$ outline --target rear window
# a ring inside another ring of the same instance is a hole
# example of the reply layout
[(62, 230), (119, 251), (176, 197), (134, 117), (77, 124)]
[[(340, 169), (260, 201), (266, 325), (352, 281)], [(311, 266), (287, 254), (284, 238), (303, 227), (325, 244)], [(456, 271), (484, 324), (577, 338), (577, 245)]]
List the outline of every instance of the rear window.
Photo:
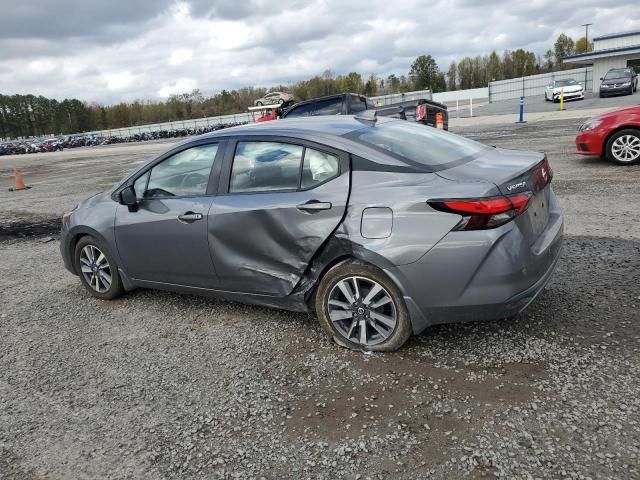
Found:
[(469, 139), (420, 124), (404, 121), (397, 121), (360, 129), (345, 135), (349, 138), (385, 152), (410, 164), (425, 166), (432, 170), (440, 170), (471, 159), (490, 149), (490, 147)]

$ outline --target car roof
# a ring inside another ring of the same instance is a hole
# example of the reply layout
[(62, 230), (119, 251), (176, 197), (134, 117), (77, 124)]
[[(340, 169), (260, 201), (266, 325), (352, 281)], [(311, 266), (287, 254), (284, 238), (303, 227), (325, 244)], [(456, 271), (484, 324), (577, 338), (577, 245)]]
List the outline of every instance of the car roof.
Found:
[[(358, 120), (352, 115), (330, 115), (326, 116), (297, 117), (289, 119), (283, 119), (266, 122), (248, 124), (224, 129), (205, 134), (199, 137), (218, 137), (248, 135), (260, 135), (302, 137), (307, 138), (311, 135), (316, 135), (324, 137), (341, 136), (367, 126), (364, 121)], [(399, 120), (388, 117), (377, 117), (376, 126)]]
[[(187, 145), (196, 144), (208, 139), (214, 140), (218, 139), (222, 140), (229, 137), (252, 137), (270, 136), (297, 139), (303, 141), (315, 142), (360, 156), (379, 164), (406, 166), (406, 162), (394, 158), (363, 143), (350, 139), (347, 134), (363, 128), (371, 127), (371, 123), (364, 120), (358, 120), (352, 115), (331, 115), (327, 116), (300, 117), (248, 124), (219, 130), (187, 139), (173, 146), (170, 151), (178, 150)], [(376, 117), (375, 127), (406, 121), (390, 117)]]

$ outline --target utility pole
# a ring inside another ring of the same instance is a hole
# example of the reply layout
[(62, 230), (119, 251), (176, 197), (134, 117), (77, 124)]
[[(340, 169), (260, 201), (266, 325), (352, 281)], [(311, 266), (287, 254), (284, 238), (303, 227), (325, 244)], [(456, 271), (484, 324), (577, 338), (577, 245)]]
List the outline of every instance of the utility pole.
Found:
[[(580, 25), (585, 27), (585, 46), (586, 50), (585, 53), (588, 53), (590, 49), (589, 47), (588, 34), (588, 30), (590, 25), (594, 25), (591, 23), (585, 23), (585, 24)], [(585, 77), (584, 90), (586, 93), (587, 85), (587, 81), (588, 67), (589, 66), (585, 65)], [(593, 90), (593, 84), (592, 86), (592, 92)]]
[(580, 25), (585, 27), (585, 32), (586, 48), (586, 52), (590, 52), (589, 51), (588, 32), (589, 26), (594, 25), (591, 23), (587, 23)]

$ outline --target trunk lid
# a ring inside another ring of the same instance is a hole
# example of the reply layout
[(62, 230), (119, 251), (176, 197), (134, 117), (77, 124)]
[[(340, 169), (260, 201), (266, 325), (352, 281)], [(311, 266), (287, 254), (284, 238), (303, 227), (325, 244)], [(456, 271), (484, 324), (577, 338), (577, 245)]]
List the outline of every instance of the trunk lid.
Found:
[(530, 191), (531, 197), (526, 211), (514, 219), (519, 223), (528, 238), (532, 244), (545, 229), (549, 218), (550, 190), (548, 186), (551, 181), (553, 173), (544, 152), (523, 151), (494, 148), (478, 158), (458, 166), (437, 172), (437, 175), (452, 181), (460, 182), (487, 183), (487, 196), (494, 196), (498, 193), (507, 196)]
[(536, 167), (546, 159), (546, 155), (542, 152), (511, 150), (496, 148), (492, 148), (482, 155), (466, 163), (436, 172), (440, 176), (449, 180), (464, 182), (485, 182), (493, 184), (505, 195), (530, 190), (535, 186), (532, 182), (532, 176)]

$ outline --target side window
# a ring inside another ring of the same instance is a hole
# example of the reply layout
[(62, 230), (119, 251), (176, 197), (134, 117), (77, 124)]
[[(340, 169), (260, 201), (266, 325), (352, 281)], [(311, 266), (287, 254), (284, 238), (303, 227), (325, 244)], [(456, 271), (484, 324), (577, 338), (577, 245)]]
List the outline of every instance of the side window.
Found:
[[(210, 173), (218, 148), (218, 144), (209, 144), (194, 147), (180, 152), (166, 159), (152, 168), (150, 172), (147, 188), (144, 194), (144, 198), (151, 198), (181, 196), (200, 196), (206, 193)], [(139, 190), (134, 186), (137, 192)]]
[(149, 171), (148, 171), (140, 177), (135, 181), (133, 185), (137, 198), (140, 199), (144, 198), (146, 190), (147, 183), (149, 176)]
[(279, 190), (297, 190), (300, 182), (300, 166), (303, 154), (303, 146), (272, 142), (238, 142), (235, 152), (231, 174), (229, 192), (257, 192)]
[(312, 115), (336, 115), (341, 114), (342, 101), (342, 97), (338, 97), (338, 98), (326, 100), (315, 103), (315, 107)]
[(351, 111), (352, 113), (356, 113), (367, 109), (367, 105), (366, 100), (359, 97), (352, 97), (350, 103), (351, 107)]
[(338, 175), (339, 173), (339, 162), (338, 157), (308, 148), (305, 150), (301, 184), (302, 189), (308, 189), (320, 184)]
[(292, 117), (309, 116), (313, 107), (313, 104), (304, 104), (306, 105), (302, 105), (295, 107), (295, 106), (287, 113), (286, 117)]

